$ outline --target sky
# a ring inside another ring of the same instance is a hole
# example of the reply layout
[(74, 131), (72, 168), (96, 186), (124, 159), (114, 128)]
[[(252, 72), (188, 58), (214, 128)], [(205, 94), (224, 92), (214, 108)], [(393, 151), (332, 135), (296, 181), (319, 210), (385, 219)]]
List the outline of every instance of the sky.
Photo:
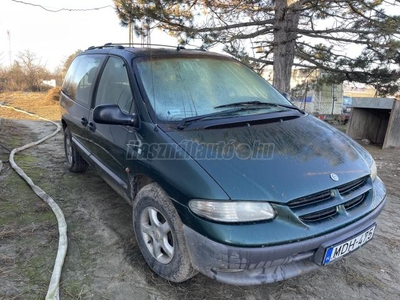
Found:
[[(91, 11), (72, 11), (50, 12), (41, 8), (8, 0), (1, 0), (0, 11), (0, 66), (10, 65), (10, 49), (12, 63), (20, 52), (28, 49), (35, 54), (42, 64), (52, 71), (63, 63), (67, 57), (79, 49), (84, 50), (91, 46), (98, 46), (110, 42), (120, 43), (128, 42), (128, 29), (120, 26), (119, 20), (114, 10), (112, 0), (20, 0), (24, 2), (43, 6), (48, 9), (55, 10), (64, 8), (71, 9), (84, 9), (108, 7)], [(162, 32), (153, 31), (150, 42), (171, 45), (177, 45), (177, 40)], [(134, 36), (134, 42), (140, 42), (140, 38)]]
[[(7, 66), (15, 60), (20, 52), (28, 49), (37, 56), (41, 64), (45, 65), (50, 71), (63, 64), (66, 58), (78, 50), (84, 50), (91, 46), (98, 46), (110, 42), (118, 43), (128, 42), (128, 29), (120, 26), (119, 20), (114, 10), (112, 0), (1, 0), (0, 11), (0, 66)], [(178, 45), (177, 40), (163, 32), (154, 30), (151, 36), (151, 43), (157, 44)], [(39, 7), (20, 3), (22, 2), (40, 5), (50, 10), (67, 9), (88, 9), (106, 7), (101, 9), (88, 11), (70, 11), (50, 12)], [(358, 55), (361, 50), (351, 46), (348, 51)], [(140, 42), (140, 38), (134, 37), (134, 42)], [(394, 10), (399, 14), (400, 7)], [(219, 48), (212, 51), (220, 52)]]

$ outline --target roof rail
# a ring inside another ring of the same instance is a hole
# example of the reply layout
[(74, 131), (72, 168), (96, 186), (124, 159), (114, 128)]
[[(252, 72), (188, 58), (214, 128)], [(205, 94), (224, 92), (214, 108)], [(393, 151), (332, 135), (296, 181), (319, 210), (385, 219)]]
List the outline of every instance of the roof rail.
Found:
[(101, 46), (90, 46), (87, 50), (99, 49), (110, 48), (124, 49), (123, 45), (121, 44), (105, 43), (107, 44), (105, 44)]
[(174, 48), (178, 51), (183, 50), (196, 50), (207, 51), (203, 48), (194, 48), (188, 49), (186, 48), (182, 45), (175, 46), (160, 44), (152, 44), (132, 43), (106, 43), (106, 44), (99, 46), (91, 46), (86, 50), (100, 49), (109, 48), (124, 49), (127, 47), (133, 47), (138, 46), (142, 47), (155, 48)]

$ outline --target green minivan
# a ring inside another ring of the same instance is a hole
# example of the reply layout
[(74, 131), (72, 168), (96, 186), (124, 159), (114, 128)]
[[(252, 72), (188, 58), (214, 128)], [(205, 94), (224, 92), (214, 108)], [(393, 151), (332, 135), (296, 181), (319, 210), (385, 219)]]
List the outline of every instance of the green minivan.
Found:
[(92, 47), (77, 56), (67, 72), (61, 92), (62, 121), (68, 168), (74, 172), (84, 172), (89, 165), (97, 171), (107, 183), (132, 205), (134, 229), (138, 245), (146, 262), (155, 273), (171, 282), (183, 282), (199, 272), (224, 283), (239, 285), (253, 285), (284, 280), (327, 265), (358, 249), (373, 238), (377, 218), (385, 205), (386, 193), (385, 186), (377, 175), (376, 165), (370, 154), (348, 136), (294, 106), (261, 77), (243, 64), (228, 56), (199, 50), (178, 48), (129, 47), (119, 44), (107, 44), (99, 47)]

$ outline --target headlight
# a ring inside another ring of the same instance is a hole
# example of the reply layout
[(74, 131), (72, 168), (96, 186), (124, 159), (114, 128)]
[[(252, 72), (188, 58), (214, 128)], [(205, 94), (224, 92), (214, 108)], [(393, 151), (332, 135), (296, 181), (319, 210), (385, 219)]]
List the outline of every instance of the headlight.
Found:
[(376, 164), (374, 160), (372, 160), (372, 164), (370, 166), (370, 173), (372, 175), (370, 175), (373, 182), (376, 178), (377, 176), (377, 168)]
[(231, 223), (238, 222), (248, 222), (266, 220), (271, 219), (275, 217), (275, 213), (271, 205), (267, 202), (238, 201), (219, 201), (197, 200), (190, 200), (189, 205), (190, 209), (196, 214), (202, 217), (215, 221)]

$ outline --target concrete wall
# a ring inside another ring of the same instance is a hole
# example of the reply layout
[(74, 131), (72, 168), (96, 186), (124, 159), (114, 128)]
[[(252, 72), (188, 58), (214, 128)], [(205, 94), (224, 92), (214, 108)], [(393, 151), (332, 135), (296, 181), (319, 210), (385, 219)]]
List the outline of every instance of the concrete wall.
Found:
[(391, 110), (393, 106), (393, 103), (394, 99), (392, 98), (363, 98), (355, 97), (357, 98), (352, 98), (352, 105), (353, 107), (364, 108), (385, 109)]
[(353, 106), (349, 121), (347, 129), (347, 134), (354, 139), (367, 139), (374, 143), (382, 144), (384, 142), (385, 136), (389, 121), (390, 115), (390, 110), (375, 109), (365, 108), (354, 108)]
[(369, 139), (372, 143), (383, 144), (383, 148), (394, 147), (400, 147), (400, 100), (398, 100), (387, 98), (359, 98), (355, 102), (353, 98), (353, 105), (346, 133), (351, 137), (355, 139)]
[(388, 127), (386, 133), (384, 144), (383, 143), (383, 148), (396, 147), (400, 147), (400, 99), (394, 101), (392, 110), (391, 111), (390, 119)]

